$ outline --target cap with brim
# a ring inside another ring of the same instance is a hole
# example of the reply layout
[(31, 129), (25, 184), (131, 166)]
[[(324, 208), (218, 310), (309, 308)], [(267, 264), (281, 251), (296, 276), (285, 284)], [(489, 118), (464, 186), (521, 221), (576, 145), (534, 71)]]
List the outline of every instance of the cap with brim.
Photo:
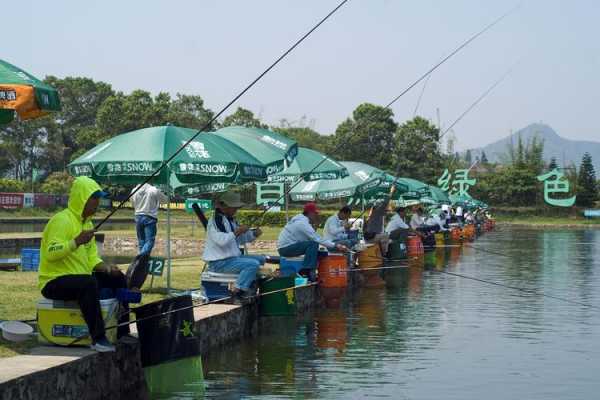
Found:
[(97, 191), (93, 193), (92, 193), (91, 197), (96, 198), (109, 198), (110, 196), (110, 194), (108, 192), (104, 191)]
[(235, 192), (226, 192), (217, 199), (221, 202), (221, 203), (227, 207), (238, 208), (244, 207), (244, 203), (241, 202), (241, 197), (239, 193)]

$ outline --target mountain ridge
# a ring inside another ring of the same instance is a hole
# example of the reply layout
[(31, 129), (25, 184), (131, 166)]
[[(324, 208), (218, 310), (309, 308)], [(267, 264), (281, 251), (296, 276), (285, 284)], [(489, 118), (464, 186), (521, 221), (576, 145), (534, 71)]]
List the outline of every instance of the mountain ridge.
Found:
[(552, 157), (556, 158), (558, 165), (563, 166), (569, 166), (572, 162), (579, 168), (584, 152), (589, 152), (592, 157), (593, 162), (597, 175), (600, 174), (600, 142), (585, 140), (573, 140), (561, 137), (553, 128), (546, 124), (540, 123), (532, 123), (509, 136), (482, 147), (471, 149), (472, 157), (481, 157), (482, 150), (485, 154), (489, 162), (504, 162), (511, 139), (516, 146), (520, 135), (524, 144), (526, 144), (536, 136), (544, 141), (544, 151), (543, 156), (545, 161), (549, 162)]

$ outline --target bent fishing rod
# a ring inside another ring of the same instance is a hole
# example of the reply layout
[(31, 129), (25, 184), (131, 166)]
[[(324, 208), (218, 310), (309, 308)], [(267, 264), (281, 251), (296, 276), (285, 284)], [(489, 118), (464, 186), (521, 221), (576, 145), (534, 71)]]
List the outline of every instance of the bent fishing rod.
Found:
[(144, 185), (148, 183), (160, 173), (180, 152), (200, 135), (205, 130), (210, 128), (215, 121), (238, 100), (244, 95), (253, 87), (278, 64), (325, 22), (350, 0), (342, 0), (340, 3), (300, 38), (253, 80), (219, 111), (201, 128), (188, 140), (177, 149), (167, 160), (163, 161), (159, 167), (136, 188), (108, 214), (105, 218), (101, 220), (95, 228), (97, 230), (120, 209), (121, 209), (126, 202), (141, 189)]
[[(441, 66), (479, 37), (499, 23), (511, 14), (521, 7), (522, 2), (500, 16), (470, 37), (462, 43), (446, 56), (436, 63), (417, 79), (408, 86), (382, 108), (379, 109), (375, 112), (378, 113), (388, 109), (401, 98)], [(292, 189), (302, 182), (305, 177), (309, 176), (328, 159), (324, 157), (309, 171), (301, 175), (280, 197), (270, 204), (263, 210), (261, 223), (261, 225), (267, 212), (277, 203), (288, 196)], [(374, 118), (377, 114), (371, 117)]]

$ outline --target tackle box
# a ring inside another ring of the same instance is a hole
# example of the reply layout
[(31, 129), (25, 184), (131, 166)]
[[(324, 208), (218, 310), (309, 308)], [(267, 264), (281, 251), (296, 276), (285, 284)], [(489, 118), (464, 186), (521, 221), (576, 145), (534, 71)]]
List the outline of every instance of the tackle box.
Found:
[(228, 297), (230, 296), (230, 292), (234, 287), (234, 285), (238, 278), (238, 274), (232, 274), (218, 273), (210, 271), (207, 271), (201, 274), (201, 281), (205, 296), (207, 297), (209, 301), (212, 301)]
[[(61, 345), (65, 346), (70, 345), (89, 346), (91, 342), (87, 325), (84, 320), (77, 301), (66, 301), (54, 300), (43, 298), (37, 304), (38, 339), (40, 343)], [(118, 320), (119, 304), (117, 300), (113, 299), (100, 300), (102, 314), (106, 328), (117, 325)], [(106, 329), (106, 336), (110, 342), (116, 343), (117, 338), (117, 329)], [(73, 343), (77, 338), (82, 338), (75, 343)]]

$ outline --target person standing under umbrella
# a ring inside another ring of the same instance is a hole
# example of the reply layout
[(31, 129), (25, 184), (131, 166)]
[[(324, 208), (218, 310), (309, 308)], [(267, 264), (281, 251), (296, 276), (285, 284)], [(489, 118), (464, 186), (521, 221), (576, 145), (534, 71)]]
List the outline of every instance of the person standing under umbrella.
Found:
[(132, 204), (135, 211), (135, 218), (139, 252), (139, 256), (150, 256), (155, 243), (157, 228), (158, 211), (161, 203), (167, 203), (169, 198), (153, 185), (147, 183), (142, 186), (138, 185), (134, 188), (132, 192), (138, 189), (131, 198)]

